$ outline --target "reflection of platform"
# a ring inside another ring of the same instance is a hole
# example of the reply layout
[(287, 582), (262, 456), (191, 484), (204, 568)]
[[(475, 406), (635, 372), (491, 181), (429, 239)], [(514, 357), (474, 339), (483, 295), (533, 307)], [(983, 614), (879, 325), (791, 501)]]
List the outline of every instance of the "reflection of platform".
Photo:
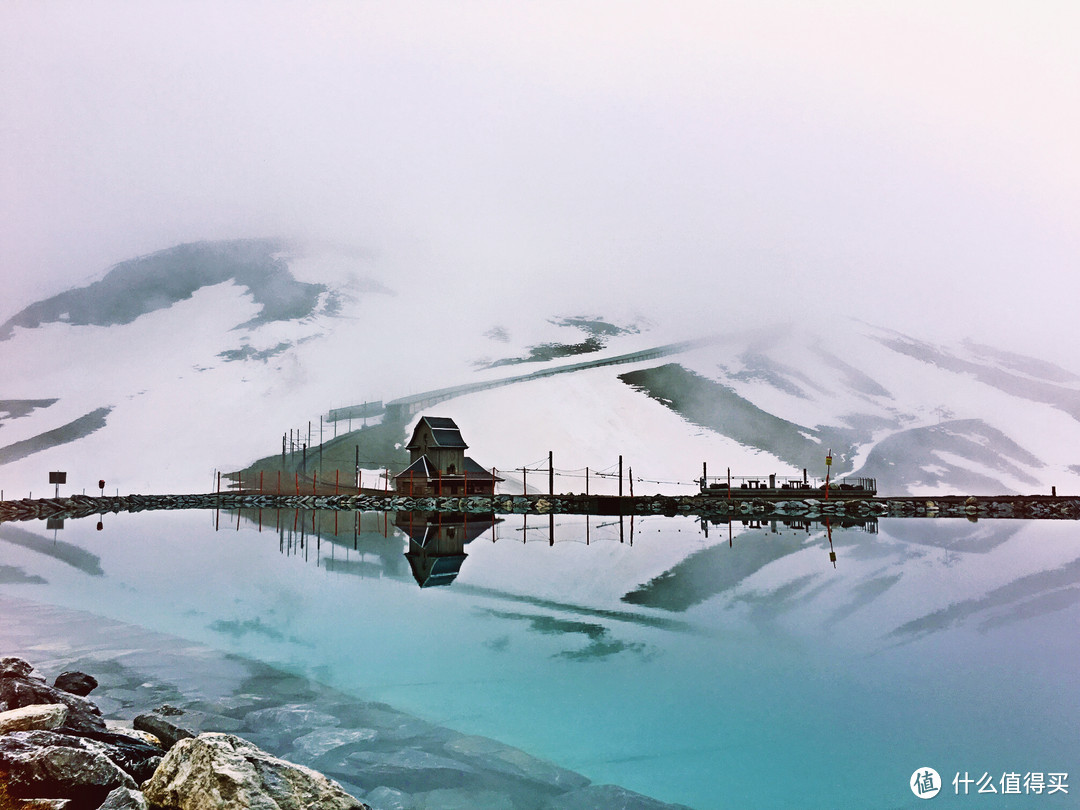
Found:
[(460, 513), (418, 512), (397, 512), (393, 524), (409, 537), (409, 547), (405, 554), (414, 577), (421, 587), (427, 587), (451, 584), (456, 578), (467, 556), (463, 547), (494, 526), (497, 520), (493, 514), (488, 518)]
[(732, 524), (751, 529), (770, 528), (775, 534), (778, 525), (788, 529), (803, 530), (808, 532), (815, 528), (860, 529), (875, 535), (878, 529), (878, 517), (838, 515), (821, 515), (817, 517), (766, 515), (762, 516), (699, 516), (699, 521), (707, 538), (710, 526), (727, 526)]

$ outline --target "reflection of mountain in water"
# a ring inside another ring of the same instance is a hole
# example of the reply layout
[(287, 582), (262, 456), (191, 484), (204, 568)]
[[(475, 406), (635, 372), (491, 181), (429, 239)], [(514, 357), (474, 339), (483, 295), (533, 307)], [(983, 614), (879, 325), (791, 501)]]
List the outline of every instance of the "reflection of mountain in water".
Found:
[(10, 525), (0, 525), (0, 540), (56, 559), (90, 576), (102, 576), (104, 573), (98, 556), (76, 545), (44, 537), (29, 531)]
[[(622, 600), (627, 603), (673, 611), (683, 611), (735, 587), (745, 579), (787, 555), (803, 549), (813, 527), (824, 528), (815, 521), (798, 520), (774, 521), (763, 525), (761, 521), (741, 520), (738, 548), (732, 543), (712, 546), (692, 554), (664, 573), (623, 596)], [(876, 524), (872, 521), (837, 521), (831, 525), (836, 529), (858, 526), (872, 532)], [(721, 525), (721, 520), (712, 521), (714, 526)], [(730, 528), (732, 524), (722, 523)]]
[(981, 614), (989, 614), (979, 626), (983, 630), (1067, 608), (1080, 602), (1080, 559), (1076, 559), (1058, 568), (1022, 576), (979, 597), (963, 600), (910, 621), (895, 629), (891, 635), (903, 638), (927, 634), (943, 630), (965, 619)]
[(985, 520), (974, 523), (961, 520), (927, 518), (923, 519), (913, 518), (890, 522), (889, 536), (914, 545), (926, 545), (965, 553), (986, 553), (1009, 541), (1020, 529), (1022, 525), (1019, 521)]
[[(883, 536), (877, 536), (878, 522), (831, 519), (829, 524), (797, 518), (769, 522), (747, 518), (701, 524), (705, 534), (718, 543), (691, 551), (643, 584), (619, 583), (611, 595), (623, 604), (589, 605), (591, 595), (553, 597), (566, 589), (560, 575), (577, 555), (552, 552), (550, 565), (535, 565), (543, 557), (530, 556), (528, 587), (519, 578), (504, 586), (478, 569), (470, 584), (457, 584), (458, 594), (529, 605), (533, 611), (493, 611), (490, 615), (512, 620), (528, 620), (533, 630), (589, 638), (589, 646), (572, 654), (586, 657), (633, 650), (633, 645), (597, 634), (594, 627), (612, 627), (611, 622), (686, 631), (690, 625), (648, 613), (649, 609), (679, 613), (721, 596), (729, 608), (740, 604), (756, 624), (767, 625), (815, 603), (832, 626), (857, 616), (873, 617), (874, 634), (904, 642), (966, 623), (984, 631), (1080, 605), (1080, 558), (1047, 570), (1021, 574), (987, 592), (962, 595), (951, 595), (953, 602), (905, 603), (892, 595), (911, 577), (920, 578), (928, 566), (962, 566), (998, 554), (1021, 565), (1007, 544), (1028, 524), (1019, 521), (922, 519), (890, 519), (882, 523)], [(473, 514), (308, 512), (262, 510), (261, 525), (278, 535), (280, 553), (299, 556), (332, 572), (363, 578), (389, 578), (417, 583), (422, 588), (455, 583), (467, 558), (466, 546), (503, 521), (498, 516)], [(641, 564), (597, 573), (626, 577), (647, 568), (650, 559), (647, 545)], [(610, 565), (612, 546), (602, 540), (597, 546), (596, 566)], [(547, 621), (561, 612), (591, 617), (585, 624)], [(543, 545), (581, 544), (580, 531), (569, 531), (558, 541)], [(259, 510), (246, 510), (231, 523), (246, 519), (253, 525), (260, 521)], [(831, 555), (835, 543), (840, 559), (838, 575)]]

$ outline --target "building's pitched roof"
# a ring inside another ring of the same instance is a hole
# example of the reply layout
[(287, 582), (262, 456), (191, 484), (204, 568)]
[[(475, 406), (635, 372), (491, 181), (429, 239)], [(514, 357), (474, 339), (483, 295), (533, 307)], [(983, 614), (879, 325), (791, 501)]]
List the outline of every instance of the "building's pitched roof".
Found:
[(426, 421), (432, 429), (443, 428), (458, 430), (458, 427), (452, 418), (442, 417), (422, 417), (422, 421)]
[(425, 455), (423, 455), (401, 472), (394, 476), (395, 479), (412, 477), (422, 479), (434, 478), (438, 476), (438, 470)]
[[(464, 460), (464, 471), (469, 477), (478, 479), (483, 478), (492, 479), (492, 471), (483, 467), (470, 457), (466, 456)], [(506, 479), (494, 475), (494, 481), (502, 481)]]
[(409, 443), (407, 449), (416, 447), (417, 436), (422, 425), (426, 424), (431, 432), (435, 446), (440, 448), (465, 449), (469, 446), (464, 442), (459, 429), (453, 419), (444, 417), (430, 417), (424, 416), (419, 420)]
[(431, 431), (436, 446), (440, 448), (459, 448), (464, 449), (468, 447), (457, 428), (451, 429), (435, 428)]

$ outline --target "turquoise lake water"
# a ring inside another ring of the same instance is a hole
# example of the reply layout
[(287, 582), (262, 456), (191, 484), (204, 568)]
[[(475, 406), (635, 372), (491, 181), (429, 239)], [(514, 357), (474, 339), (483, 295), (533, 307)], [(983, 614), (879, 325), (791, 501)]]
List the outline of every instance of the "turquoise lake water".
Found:
[[(381, 701), (460, 731), (491, 736), (604, 782), (696, 808), (1074, 807), (1080, 788), (1004, 795), (1008, 774), (1066, 774), (1063, 783), (1080, 779), (1080, 530), (1076, 523), (894, 519), (867, 528), (766, 524), (704, 526), (692, 518), (627, 519), (559, 516), (553, 530), (547, 517), (426, 521), (422, 516), (264, 511), (260, 513), (155, 512), (73, 521), (52, 530), (43, 522), (0, 524), (0, 592), (96, 613), (194, 640), (304, 674), (362, 698)], [(928, 805), (908, 787), (913, 772), (934, 767), (946, 785)], [(999, 792), (978, 794), (976, 782), (957, 794), (951, 780), (966, 773), (973, 781), (987, 775)]]

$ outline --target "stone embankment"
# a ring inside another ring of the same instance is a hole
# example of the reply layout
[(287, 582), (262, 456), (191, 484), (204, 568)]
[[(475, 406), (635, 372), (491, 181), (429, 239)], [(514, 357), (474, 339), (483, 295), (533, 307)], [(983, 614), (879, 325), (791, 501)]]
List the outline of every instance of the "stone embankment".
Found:
[(890, 517), (921, 517), (987, 519), (1080, 519), (1080, 497), (995, 496), (894, 497), (784, 500), (709, 496), (652, 496), (620, 497), (565, 494), (547, 495), (511, 495), (419, 498), (392, 494), (378, 495), (318, 495), (302, 496), (231, 492), (187, 495), (74, 496), (56, 499), (26, 499), (0, 502), (0, 521), (82, 518), (109, 513), (188, 509), (256, 509), (449, 512), (518, 514), (689, 515), (705, 517), (801, 518), (814, 519), (828, 515), (867, 519)]
[[(108, 728), (99, 708), (85, 696), (98, 686), (95, 678), (80, 672), (60, 673), (51, 687), (23, 658), (0, 658), (0, 807), (24, 810), (151, 810), (195, 810), (207, 807), (231, 808), (276, 807), (315, 808), (322, 810), (372, 810), (331, 780), (312, 769), (277, 758), (241, 738), (225, 733), (191, 733), (165, 720), (136, 718), (133, 729)], [(139, 729), (148, 725), (177, 733), (156, 735)]]
[[(396, 711), (384, 704), (353, 701), (318, 684), (250, 662), (191, 649), (131, 650), (128, 645), (162, 641), (104, 620), (107, 637), (119, 632), (125, 643), (120, 658), (99, 662), (103, 684), (83, 674), (57, 676), (52, 687), (23, 658), (0, 658), (0, 810), (247, 810), (273, 808), (300, 810), (446, 810), (465, 807), (481, 810), (687, 810), (614, 785), (592, 784), (587, 778), (488, 738), (458, 733)], [(111, 718), (84, 696), (62, 690), (66, 687), (103, 693), (97, 702)], [(172, 684), (160, 669), (179, 681)], [(72, 645), (63, 643), (64, 658)]]

